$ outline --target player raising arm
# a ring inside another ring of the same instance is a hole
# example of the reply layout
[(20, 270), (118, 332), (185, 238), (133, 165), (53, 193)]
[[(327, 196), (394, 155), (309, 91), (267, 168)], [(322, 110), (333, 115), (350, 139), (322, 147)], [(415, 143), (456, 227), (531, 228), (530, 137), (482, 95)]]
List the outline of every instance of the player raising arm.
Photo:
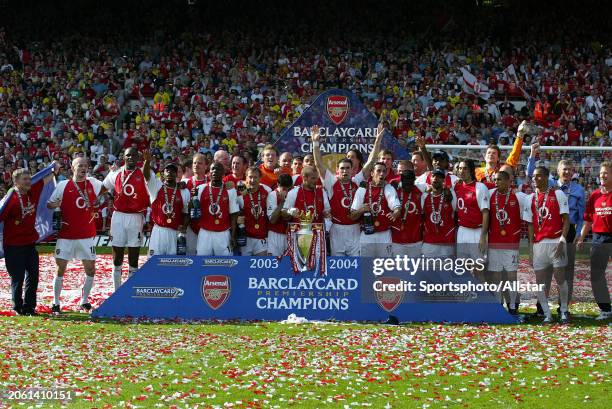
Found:
[(137, 166), (139, 155), (137, 148), (132, 147), (125, 149), (124, 156), (125, 164), (116, 171), (109, 173), (104, 181), (104, 190), (114, 193), (114, 210), (111, 220), (111, 235), (113, 251), (113, 275), (115, 290), (121, 285), (121, 273), (124, 256), (125, 247), (128, 247), (128, 260), (130, 276), (138, 269), (138, 258), (143, 235), (144, 216), (149, 206), (149, 195), (146, 182), (151, 176), (150, 165), (150, 151), (146, 150), (144, 156), (145, 161), (142, 169)]

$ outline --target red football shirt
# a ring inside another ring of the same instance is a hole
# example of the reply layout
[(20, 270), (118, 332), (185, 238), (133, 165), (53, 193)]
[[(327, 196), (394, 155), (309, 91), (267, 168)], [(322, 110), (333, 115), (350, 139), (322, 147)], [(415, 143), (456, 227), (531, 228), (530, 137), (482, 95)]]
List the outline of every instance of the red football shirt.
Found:
[(258, 191), (250, 194), (246, 191), (237, 197), (239, 206), (243, 211), (245, 218), (245, 224), (247, 236), (258, 239), (263, 239), (267, 238), (268, 229), (267, 210), (267, 201), (268, 191), (264, 186), (260, 184)]
[[(237, 201), (236, 191), (234, 188), (227, 190), (224, 185), (222, 192), (220, 187), (215, 187), (208, 183), (198, 187), (198, 194), (202, 211), (202, 215), (199, 220), (199, 227), (204, 230), (220, 232), (230, 229), (231, 225), (230, 214), (238, 213), (239, 209)], [(209, 199), (212, 193), (212, 201)], [(218, 205), (218, 209), (215, 209), (215, 205)], [(213, 212), (217, 210), (217, 213)]]
[(190, 192), (186, 189), (182, 189), (167, 187), (164, 191), (164, 184), (156, 177), (152, 177), (148, 182), (149, 193), (151, 204), (151, 221), (158, 226), (177, 230), (184, 222), (183, 215), (187, 213), (190, 196)]
[(544, 192), (535, 193), (529, 196), (530, 203), (527, 220), (533, 224), (534, 234), (534, 242), (539, 242), (545, 239), (555, 239), (561, 236), (563, 228), (563, 221), (562, 214), (569, 214), (569, 210), (567, 198), (562, 191), (558, 190), (550, 190), (548, 195)]
[(22, 210), (17, 192), (13, 192), (0, 217), (0, 221), (4, 222), (4, 233), (3, 237), (5, 246), (13, 246), (30, 245), (35, 244), (39, 237), (35, 227), (37, 205), (44, 186), (44, 181), (42, 180), (33, 184), (27, 194), (22, 194), (21, 198), (24, 208), (24, 214), (22, 214)]
[(479, 182), (464, 183), (459, 181), (454, 187), (457, 198), (457, 213), (459, 226), (470, 228), (479, 228), (482, 224), (482, 211), (489, 208), (488, 190), (485, 185)]
[[(454, 192), (450, 191), (453, 197), (451, 203), (445, 201), (442, 194), (432, 196), (431, 193), (422, 194), (421, 201), (424, 217), (424, 233), (423, 242), (433, 244), (455, 244), (455, 225), (454, 214), (456, 207), (457, 200)], [(439, 221), (435, 216), (439, 211), (440, 217)]]
[[(58, 235), (58, 238), (74, 240), (79, 239), (92, 238), (96, 236), (96, 218), (97, 212), (93, 205), (102, 187), (102, 182), (90, 177), (84, 181), (76, 182), (73, 179), (60, 182), (56, 187), (49, 200), (52, 202), (57, 200), (61, 200), (61, 204), (60, 208), (62, 220), (62, 225)], [(86, 197), (89, 204), (87, 206)]]
[(488, 242), (491, 248), (504, 249), (518, 249), (520, 241), (521, 226), (524, 219), (525, 209), (530, 205), (526, 194), (519, 192), (515, 193), (511, 191), (508, 195), (498, 193), (496, 188), (490, 191), (490, 213), (489, 236)]
[(592, 222), (592, 230), (594, 233), (605, 234), (612, 234), (612, 191), (605, 194), (601, 192), (601, 189), (597, 189), (591, 193), (587, 201), (584, 217), (584, 221)]
[(401, 209), (400, 218), (391, 226), (392, 238), (392, 243), (403, 244), (409, 244), (419, 242), (423, 240), (423, 216), (421, 204), (421, 192), (415, 185), (410, 192), (405, 192), (399, 185), (397, 189), (398, 194), (398, 198), (401, 204)]
[[(104, 185), (108, 191), (114, 192), (115, 197), (114, 202), (114, 210), (125, 213), (144, 213), (150, 205), (149, 200), (149, 196), (143, 172), (140, 168), (136, 168), (130, 171), (122, 167), (119, 171), (113, 172), (108, 174), (104, 181)], [(149, 177), (155, 177), (152, 171)]]

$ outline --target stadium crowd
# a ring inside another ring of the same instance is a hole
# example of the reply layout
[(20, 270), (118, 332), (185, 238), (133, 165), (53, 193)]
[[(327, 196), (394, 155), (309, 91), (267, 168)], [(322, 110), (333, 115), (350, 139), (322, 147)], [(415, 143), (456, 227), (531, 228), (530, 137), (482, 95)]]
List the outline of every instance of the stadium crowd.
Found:
[[(187, 188), (208, 204), (202, 211), (217, 217), (223, 193), (196, 182), (223, 180), (259, 189), (259, 181), (273, 190), (286, 187), (279, 173), (291, 173), (290, 183), (313, 189), (321, 182), (329, 195), (333, 188), (316, 154), (296, 165), (271, 147), (285, 127), (294, 121), (321, 92), (334, 86), (352, 91), (404, 147), (414, 152), (426, 152), (422, 145), (531, 145), (542, 166), (535, 169), (541, 180), (545, 169), (554, 168), (559, 158), (551, 151), (538, 152), (537, 145), (610, 146), (612, 135), (612, 53), (608, 44), (596, 40), (594, 31), (609, 32), (609, 28), (580, 25), (580, 14), (563, 16), (567, 22), (579, 24), (571, 35), (561, 33), (550, 17), (544, 21), (531, 11), (511, 10), (512, 27), (503, 32), (486, 28), (508, 16), (507, 11), (480, 10), (482, 22), (468, 12), (450, 15), (430, 13), (411, 21), (412, 27), (382, 27), (380, 21), (368, 29), (313, 28), (331, 20), (326, 6), (316, 6), (305, 15), (306, 22), (285, 30), (259, 24), (254, 18), (243, 26), (245, 17), (236, 16), (234, 30), (211, 23), (196, 30), (198, 15), (181, 14), (181, 5), (165, 16), (167, 8), (146, 7), (145, 2), (128, 5), (140, 17), (130, 25), (131, 12), (101, 5), (76, 25), (70, 22), (70, 10), (48, 6), (19, 22), (55, 21), (50, 34), (11, 25), (0, 30), (0, 169), (2, 173), (1, 197), (11, 185), (19, 168), (35, 173), (53, 161), (59, 162), (58, 181), (84, 180), (86, 173), (94, 177), (92, 199), (107, 191), (125, 192), (126, 185), (146, 200), (113, 205), (121, 215), (112, 220), (123, 228), (113, 231), (113, 246), (122, 250), (115, 254), (116, 286), (120, 285), (124, 246), (128, 248), (130, 271), (136, 270), (141, 227), (131, 216), (147, 210), (150, 195), (154, 225), (164, 226), (165, 206), (175, 202), (176, 188), (169, 203), (167, 187), (184, 178)], [(220, 255), (234, 238), (236, 219), (222, 220), (223, 232), (207, 220), (194, 229), (169, 217), (165, 227), (187, 232), (192, 253)], [(599, 163), (610, 156), (604, 151), (595, 162), (582, 154), (570, 175), (590, 192), (601, 184)], [(489, 160), (480, 151), (481, 174), (470, 161), (456, 160), (456, 173), (466, 184), (477, 180), (491, 184), (499, 167), (489, 168)], [(359, 181), (385, 179), (400, 182), (402, 171), (369, 162), (356, 165), (349, 159), (352, 175)], [(514, 184), (533, 190), (527, 159), (514, 155), (506, 176), (515, 177)], [(439, 177), (441, 190), (449, 157), (443, 152), (435, 152), (430, 175), (413, 169), (426, 185)], [(373, 191), (365, 189), (352, 202), (350, 218), (353, 223), (364, 216), (365, 193)], [(235, 199), (235, 190), (228, 188), (230, 206), (224, 216), (249, 206), (245, 194)], [(294, 204), (280, 210), (283, 217), (297, 216), (291, 212), (297, 206), (300, 189), (277, 194)], [(99, 205), (98, 231), (110, 227), (110, 202)], [(258, 207), (249, 209), (256, 219), (247, 226), (256, 226), (265, 206), (271, 219), (275, 208), (258, 199)], [(270, 17), (291, 25), (291, 11), (267, 10)], [(248, 253), (255, 255), (269, 252), (272, 241), (268, 235), (268, 250), (249, 241)], [(468, 67), (476, 82), (469, 87), (460, 69)], [(395, 201), (388, 199), (386, 212), (400, 218)], [(536, 125), (528, 133), (518, 127), (525, 119)], [(87, 247), (63, 249), (70, 254), (87, 254)], [(166, 232), (153, 232), (157, 244), (167, 241)], [(330, 213), (321, 195), (321, 204), (320, 221)], [(428, 209), (439, 217), (444, 201), (439, 197), (439, 209)], [(383, 15), (393, 13), (392, 5), (381, 6)], [(155, 199), (162, 198), (157, 211), (162, 221), (156, 221)], [(347, 16), (337, 16), (336, 27), (347, 21)], [(178, 199), (186, 212), (188, 198)], [(286, 169), (275, 173), (267, 164)], [(135, 163), (144, 160), (142, 175)], [(133, 174), (136, 188), (126, 184)], [(48, 207), (60, 207), (58, 197)], [(384, 149), (376, 159), (386, 161)], [(169, 254), (167, 248), (151, 254)], [(567, 287), (563, 310), (567, 314)], [(250, 238), (260, 239), (253, 229)]]
[[(198, 31), (176, 35), (169, 29), (180, 20), (179, 12), (165, 18), (163, 26), (153, 23), (163, 11), (139, 11), (139, 24), (151, 20), (151, 29), (123, 37), (110, 28), (124, 26), (127, 12), (113, 14), (113, 8), (99, 6), (77, 26), (60, 24), (71, 17), (68, 11), (50, 6), (37, 13), (57, 20), (52, 36), (44, 37), (38, 31), (5, 27), (0, 34), (0, 138), (0, 164), (4, 191), (9, 184), (11, 171), (19, 167), (38, 170), (53, 159), (60, 161), (66, 174), (72, 157), (83, 155), (90, 158), (93, 173), (104, 176), (120, 156), (121, 149), (130, 146), (151, 150), (154, 160), (153, 169), (158, 170), (165, 161), (185, 162), (197, 151), (210, 155), (220, 148), (257, 162), (257, 152), (267, 143), (274, 142), (281, 130), (298, 117), (317, 94), (333, 86), (353, 90), (405, 146), (411, 149), (418, 134), (431, 144), (512, 145), (519, 121), (529, 117), (541, 125), (537, 141), (542, 145), (566, 145), (609, 146), (612, 134), (611, 96), (612, 58), (609, 44), (595, 42), (583, 26), (570, 35), (554, 36), (553, 19), (543, 21), (516, 10), (509, 36), (524, 28), (523, 36), (497, 42), (489, 31), (478, 32), (482, 24), (467, 27), (459, 15), (452, 17), (423, 33), (406, 30), (401, 37), (392, 28), (384, 39), (356, 29), (349, 41), (330, 29), (329, 38), (321, 38), (315, 30), (289, 36), (282, 30), (258, 29), (256, 22), (234, 31)], [(459, 68), (467, 65), (482, 84), (491, 90), (490, 99), (478, 99), (462, 90)], [(579, 163), (586, 184), (594, 182), (590, 160)], [(499, 15), (489, 11), (488, 20), (499, 20)], [(82, 30), (83, 25), (96, 26), (98, 31)], [(510, 63), (515, 67), (516, 76), (507, 73)]]

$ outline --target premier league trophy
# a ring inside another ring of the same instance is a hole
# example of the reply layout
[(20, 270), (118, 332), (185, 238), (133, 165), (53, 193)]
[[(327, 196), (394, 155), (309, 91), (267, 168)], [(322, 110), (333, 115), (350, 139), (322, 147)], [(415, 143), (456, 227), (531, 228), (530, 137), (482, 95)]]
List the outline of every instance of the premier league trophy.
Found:
[(313, 216), (311, 212), (302, 212), (297, 209), (291, 209), (291, 213), (296, 215), (300, 221), (299, 223), (289, 223), (287, 238), (288, 238), (288, 245), (287, 254), (290, 258), (294, 273), (313, 271), (322, 275), (326, 275), (326, 253), (325, 230), (323, 223), (312, 223)]

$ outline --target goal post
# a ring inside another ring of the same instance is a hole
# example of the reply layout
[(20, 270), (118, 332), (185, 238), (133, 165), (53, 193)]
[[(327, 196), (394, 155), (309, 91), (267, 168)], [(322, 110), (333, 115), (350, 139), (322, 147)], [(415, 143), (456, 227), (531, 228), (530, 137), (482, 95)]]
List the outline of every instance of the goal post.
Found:
[[(553, 178), (558, 178), (557, 169), (559, 161), (571, 159), (575, 166), (575, 173), (574, 177), (585, 189), (588, 193), (598, 187), (599, 166), (603, 161), (612, 160), (612, 146), (539, 146), (539, 153), (536, 157), (536, 165), (542, 165), (548, 168)], [(452, 165), (463, 159), (471, 159), (475, 161), (477, 166), (485, 166), (484, 158), (488, 145), (455, 145), (427, 144), (427, 148), (430, 153), (436, 150), (443, 150), (450, 155)], [(514, 176), (519, 180), (525, 178), (528, 159), (530, 155), (531, 146), (527, 145), (522, 147), (518, 168)], [(500, 158), (502, 163), (512, 149), (511, 145), (498, 146), (502, 153)]]

